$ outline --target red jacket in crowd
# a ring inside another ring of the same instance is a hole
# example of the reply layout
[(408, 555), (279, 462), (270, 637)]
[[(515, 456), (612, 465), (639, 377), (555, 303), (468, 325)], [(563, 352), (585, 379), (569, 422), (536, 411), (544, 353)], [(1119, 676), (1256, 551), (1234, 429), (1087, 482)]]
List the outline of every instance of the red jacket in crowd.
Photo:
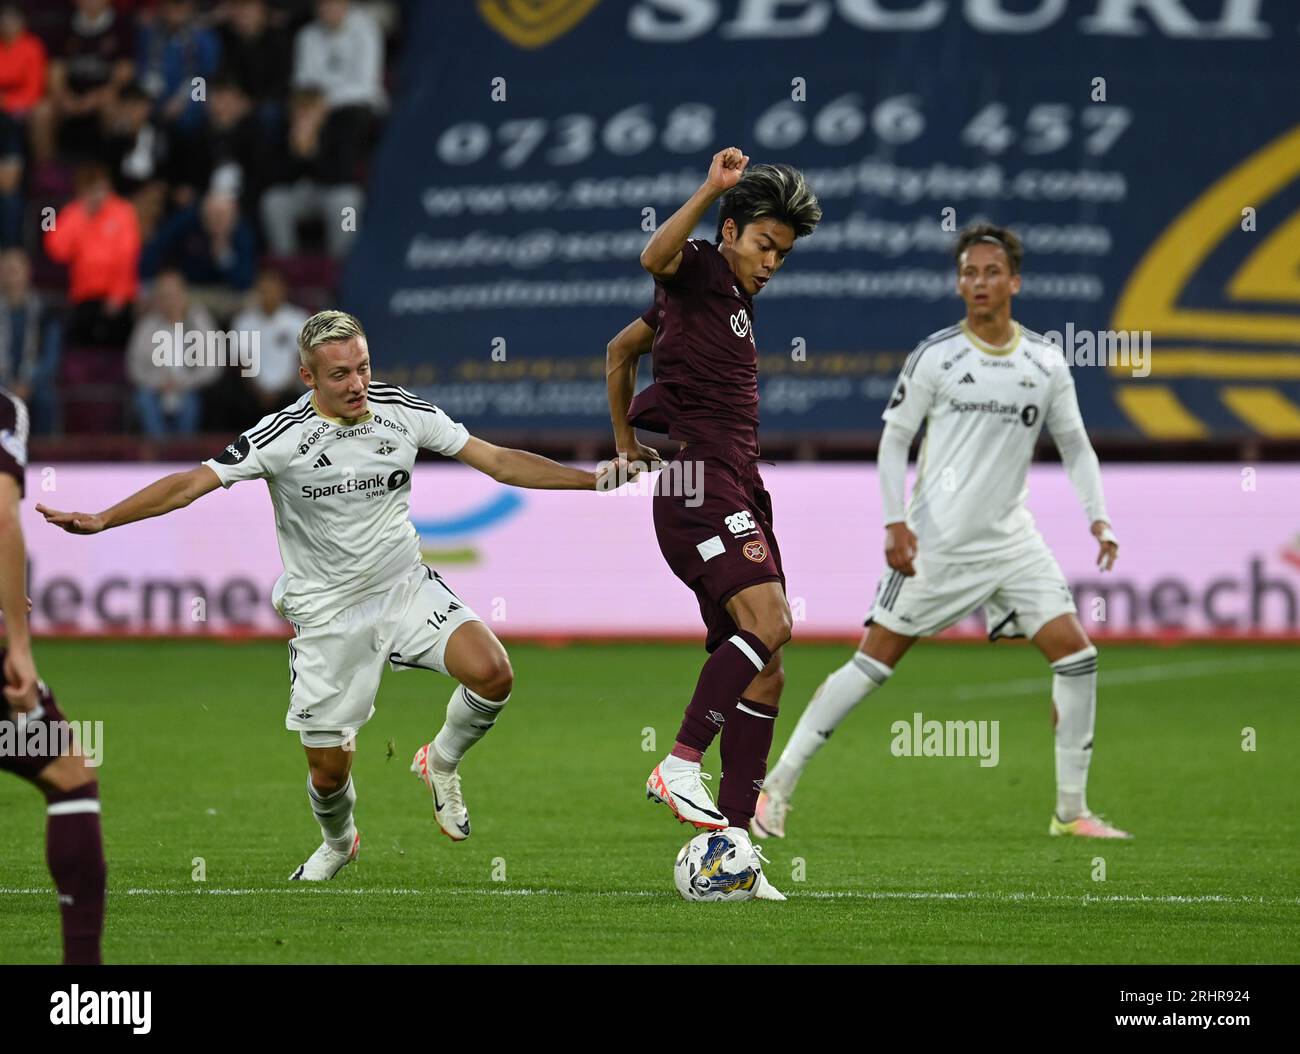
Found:
[(138, 285), (138, 262), (141, 246), (139, 226), (134, 207), (127, 201), (111, 193), (106, 195), (98, 209), (92, 215), (81, 200), (75, 200), (58, 211), (53, 228), (46, 232), (44, 246), (50, 259), (69, 266), (70, 282), (68, 298), (71, 303), (100, 299), (123, 303), (135, 301)]
[(45, 49), (40, 39), (31, 32), (23, 32), (9, 44), (0, 38), (0, 104), (5, 112), (15, 115), (26, 114), (45, 94), (47, 59)]

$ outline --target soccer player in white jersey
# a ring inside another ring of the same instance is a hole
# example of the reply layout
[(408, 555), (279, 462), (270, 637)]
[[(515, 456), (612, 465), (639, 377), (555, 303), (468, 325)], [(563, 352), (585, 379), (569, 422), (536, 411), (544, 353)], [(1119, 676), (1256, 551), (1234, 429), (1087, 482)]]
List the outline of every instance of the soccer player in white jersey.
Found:
[[(906, 360), (886, 411), (878, 458), (889, 570), (880, 581), (862, 640), (851, 660), (828, 676), (811, 699), (765, 786), (752, 824), (755, 835), (783, 837), (791, 798), (804, 768), (848, 714), (867, 695), (881, 688), (917, 638), (936, 634), (983, 605), (991, 639), (1027, 636), (1051, 664), (1055, 718), (1057, 802), (1048, 833), (1101, 838), (1132, 837), (1089, 811), (1085, 788), (1093, 744), (1098, 654), (1078, 621), (1071, 591), (1026, 508), (1026, 477), (1040, 429), (1046, 422), (1099, 545), (1098, 566), (1108, 572), (1119, 552), (1105, 507), (1098, 462), (1084, 427), (1070, 370), (1059, 348), (1011, 319), (1011, 299), (1020, 290), (1021, 243), (1010, 230), (979, 223), (962, 231), (956, 244), (957, 291), (966, 304), (966, 320), (924, 339)], [(927, 425), (910, 504), (904, 507), (905, 474), (911, 441), (923, 422)]]
[(398, 669), (435, 669), (459, 682), (448, 703), (445, 725), (416, 755), (411, 769), (429, 786), (439, 827), (455, 842), (469, 837), (470, 825), (457, 768), (466, 751), (491, 728), (509, 699), (514, 679), (506, 651), (488, 627), (421, 558), (419, 540), (408, 510), (412, 466), (421, 447), (457, 459), (503, 483), (530, 488), (591, 490), (607, 484), (603, 476), (562, 465), (526, 451), (501, 448), (471, 436), (441, 410), (400, 387), (373, 381), (366, 338), (358, 320), (342, 311), (323, 311), (309, 318), (299, 334), (300, 376), (309, 389), (290, 406), (259, 421), (218, 455), (195, 468), (165, 477), (99, 514), (65, 513), (37, 506), (49, 522), (75, 534), (89, 534), (180, 509), (212, 490), (245, 480), (264, 479), (270, 490), (284, 572), (273, 589), (272, 603), (296, 632), (289, 644), (290, 702), (285, 726), (300, 733), (309, 766), (308, 796), (324, 842), (290, 879), (327, 881), (358, 854), (360, 839), (353, 818), (356, 793), (350, 774), (355, 736), (372, 715), (384, 663)]

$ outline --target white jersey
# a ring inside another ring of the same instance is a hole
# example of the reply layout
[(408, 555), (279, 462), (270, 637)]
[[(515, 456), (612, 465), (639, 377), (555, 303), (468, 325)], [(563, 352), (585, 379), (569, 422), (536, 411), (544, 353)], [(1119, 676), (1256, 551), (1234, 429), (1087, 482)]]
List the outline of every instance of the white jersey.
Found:
[(266, 479), (274, 507), (278, 542), (284, 570), (273, 591), (272, 602), (281, 615), (298, 625), (317, 625), (328, 621), (344, 609), (397, 587), (421, 560), (418, 536), (408, 514), (411, 472), (419, 447), (453, 457), (470, 438), (465, 428), (434, 406), (396, 386), (371, 381), (368, 392), (369, 413), (349, 424), (319, 414), (310, 390), (281, 412), (266, 416), (213, 459), (204, 462), (226, 487), (243, 480)]
[(1083, 428), (1074, 383), (1059, 347), (1013, 322), (1014, 336), (1005, 347), (985, 344), (962, 322), (925, 338), (906, 360), (883, 418), (913, 435), (924, 421), (927, 429), (918, 458), (918, 473), (907, 512), (907, 525), (917, 536), (920, 552), (941, 560), (965, 561), (999, 557), (1042, 542), (1027, 506), (1027, 472), (1044, 422), (1055, 436)]

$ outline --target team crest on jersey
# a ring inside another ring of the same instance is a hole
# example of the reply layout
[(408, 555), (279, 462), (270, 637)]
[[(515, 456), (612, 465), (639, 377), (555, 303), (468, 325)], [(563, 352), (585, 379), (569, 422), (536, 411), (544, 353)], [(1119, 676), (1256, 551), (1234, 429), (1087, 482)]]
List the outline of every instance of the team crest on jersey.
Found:
[(738, 337), (744, 338), (750, 336), (751, 324), (747, 311), (741, 307), (736, 313), (730, 316), (730, 324), (733, 331)]
[(377, 452), (381, 456), (389, 454), (397, 450), (397, 447), (387, 439), (383, 439), (380, 443)]
[(749, 560), (756, 563), (761, 563), (765, 561), (767, 557), (767, 550), (765, 544), (760, 541), (750, 541), (744, 545), (742, 551), (744, 556)]

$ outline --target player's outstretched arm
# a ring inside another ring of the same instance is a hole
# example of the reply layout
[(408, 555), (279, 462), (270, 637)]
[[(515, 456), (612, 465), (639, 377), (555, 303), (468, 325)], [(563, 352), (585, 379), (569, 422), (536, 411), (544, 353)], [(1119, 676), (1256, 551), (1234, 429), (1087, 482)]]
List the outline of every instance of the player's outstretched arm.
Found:
[(639, 317), (628, 324), (607, 346), (607, 391), (617, 452), (629, 461), (658, 462), (658, 451), (640, 444), (634, 429), (628, 420), (628, 414), (633, 396), (639, 358), (651, 350), (656, 332)]
[(37, 504), (36, 508), (48, 522), (75, 534), (92, 534), (143, 519), (162, 515), (185, 507), (221, 485), (217, 474), (205, 464), (192, 469), (169, 475), (158, 480), (101, 513), (62, 512)]
[(714, 156), (706, 180), (682, 206), (671, 217), (658, 227), (641, 253), (640, 260), (644, 269), (660, 280), (675, 275), (681, 260), (682, 251), (692, 232), (716, 200), (739, 181), (750, 158), (735, 147), (727, 147)]
[(571, 489), (584, 490), (605, 489), (600, 482), (610, 473), (609, 466), (600, 474), (567, 466), (530, 452), (511, 448), (503, 448), (471, 436), (455, 457), (463, 463), (507, 485), (536, 489)]

